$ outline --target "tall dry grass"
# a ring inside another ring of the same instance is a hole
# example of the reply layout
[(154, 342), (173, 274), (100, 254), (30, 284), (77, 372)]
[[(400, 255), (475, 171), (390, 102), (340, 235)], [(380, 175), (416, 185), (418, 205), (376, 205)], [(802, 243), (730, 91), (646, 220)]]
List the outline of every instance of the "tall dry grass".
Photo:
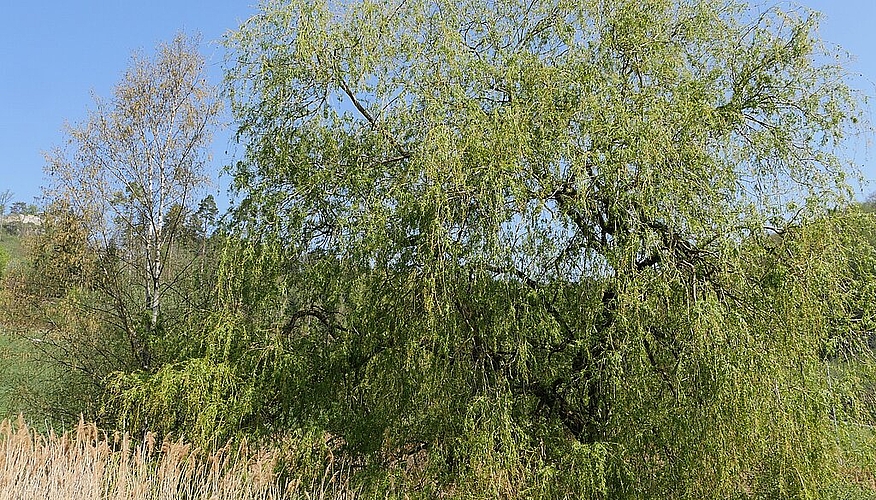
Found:
[(0, 499), (93, 500), (168, 500), (186, 499), (195, 500), (317, 498), (350, 498), (356, 496), (342, 479), (347, 475), (328, 470), (322, 478), (281, 482), (274, 474), (278, 459), (277, 452), (247, 449), (245, 444), (232, 450), (229, 446), (207, 455), (181, 441), (156, 442), (154, 436), (147, 434), (141, 442), (136, 443), (126, 434), (101, 432), (96, 426), (81, 421), (75, 429), (61, 435), (50, 432), (44, 435), (27, 425), (22, 417), (15, 422), (4, 420), (0, 423)]

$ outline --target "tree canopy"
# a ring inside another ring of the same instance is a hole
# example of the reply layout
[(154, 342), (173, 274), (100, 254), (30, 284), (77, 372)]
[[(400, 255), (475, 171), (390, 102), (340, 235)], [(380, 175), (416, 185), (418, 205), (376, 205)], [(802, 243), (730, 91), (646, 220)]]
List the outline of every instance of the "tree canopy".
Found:
[[(206, 151), (221, 106), (216, 89), (205, 80), (203, 58), (198, 52), (195, 41), (179, 35), (170, 43), (162, 44), (154, 59), (135, 54), (129, 69), (109, 100), (96, 99), (96, 108), (84, 123), (68, 127), (69, 144), (47, 155), (47, 172), (51, 178), (46, 197), (63, 201), (87, 226), (94, 249), (122, 267), (114, 272), (132, 272), (141, 276), (144, 297), (139, 304), (125, 304), (132, 311), (120, 311), (121, 320), (126, 323), (136, 322), (141, 311), (147, 313), (150, 333), (158, 327), (162, 298), (173, 293), (173, 278), (166, 274), (175, 238), (185, 223), (186, 209), (192, 205), (199, 188), (207, 182), (204, 170)], [(147, 353), (143, 351), (143, 363), (148, 365)], [(126, 328), (133, 330), (137, 325), (129, 324)]]
[[(816, 36), (818, 15), (805, 9), (756, 8), (742, 3), (666, 1), (271, 2), (227, 39), (231, 54), (227, 88), (247, 155), (234, 169), (240, 248), (226, 261), (220, 299), (228, 314), (211, 335), (224, 348), (153, 378), (153, 387), (177, 387), (193, 369), (215, 395), (247, 394), (232, 410), (238, 422), (256, 429), (313, 426), (341, 437), (349, 452), (391, 472), (391, 464), (420, 457), (424, 477), (452, 477), (455, 487), (485, 489), (488, 496), (578, 495), (596, 497), (822, 496), (839, 476), (838, 422), (868, 423), (850, 402), (860, 392), (839, 390), (830, 363), (866, 355), (862, 340), (872, 324), (867, 279), (853, 273), (849, 248), (870, 249), (854, 237), (860, 217), (830, 211), (848, 204), (853, 169), (843, 160), (841, 144), (860, 122), (856, 94), (846, 86), (843, 66)], [(198, 418), (200, 428), (222, 425)]]
[[(159, 47), (154, 55), (135, 54), (127, 71), (108, 99), (95, 98), (95, 107), (83, 122), (67, 126), (67, 142), (46, 155), (48, 180), (41, 228), (24, 239), (30, 255), (7, 282), (15, 298), (5, 301), (3, 315), (17, 320), (25, 338), (49, 365), (52, 383), (39, 388), (33, 412), (45, 411), (57, 418), (71, 418), (83, 413), (102, 424), (118, 416), (118, 409), (107, 403), (107, 388), (114, 373), (147, 372), (173, 359), (181, 351), (177, 336), (190, 336), (214, 280), (203, 279), (206, 244), (179, 241), (189, 234), (202, 234), (186, 227), (198, 196), (208, 179), (205, 169), (211, 137), (221, 105), (216, 87), (207, 82), (196, 40), (181, 35)], [(26, 211), (29, 207), (14, 205), (15, 210)]]

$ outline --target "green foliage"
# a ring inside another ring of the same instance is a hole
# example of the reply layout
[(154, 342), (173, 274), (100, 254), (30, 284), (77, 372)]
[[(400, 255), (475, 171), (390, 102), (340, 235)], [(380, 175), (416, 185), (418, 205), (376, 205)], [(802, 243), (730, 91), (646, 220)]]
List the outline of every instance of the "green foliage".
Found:
[(5, 271), (7, 265), (10, 259), (10, 257), (4, 247), (0, 247), (0, 278), (2, 278)]
[(45, 214), (42, 230), (27, 242), (26, 257), (30, 267), (26, 280), (28, 293), (46, 298), (61, 298), (71, 289), (91, 281), (96, 262), (88, 243), (88, 230), (83, 220), (77, 216), (65, 204), (61, 203), (48, 209)]
[[(131, 67), (108, 100), (95, 99), (95, 109), (85, 122), (67, 127), (68, 142), (46, 156), (50, 185), (45, 189), (48, 202), (41, 229), (29, 237), (28, 252), (14, 275), (5, 281), (3, 320), (33, 344), (54, 383), (40, 386), (35, 404), (50, 417), (73, 420), (83, 413), (92, 422), (116, 422), (121, 408), (110, 404), (114, 381), (128, 376), (165, 375), (177, 361), (189, 359), (203, 351), (190, 335), (203, 329), (215, 285), (216, 247), (221, 245), (222, 235), (208, 235), (205, 228), (215, 227), (215, 204), (204, 203), (203, 214), (207, 219), (191, 232), (187, 226), (196, 189), (205, 183), (206, 146), (221, 105), (216, 90), (203, 78), (204, 60), (197, 51), (197, 42), (178, 35), (171, 43), (162, 44), (154, 57), (133, 56)], [(32, 208), (17, 202), (12, 209), (21, 215)]]
[[(47, 156), (46, 172), (51, 180), (46, 192), (48, 199), (66, 204), (73, 213), (84, 221), (92, 248), (110, 268), (102, 271), (120, 274), (131, 282), (107, 291), (112, 301), (119, 302), (133, 295), (142, 295), (138, 301), (128, 301), (125, 312), (117, 310), (144, 370), (152, 364), (147, 337), (157, 334), (163, 303), (186, 296), (176, 285), (186, 267), (175, 262), (175, 240), (181, 236), (195, 192), (208, 180), (205, 174), (206, 150), (221, 106), (215, 89), (204, 77), (204, 59), (198, 52), (197, 41), (179, 34), (173, 41), (159, 46), (154, 57), (133, 56), (129, 69), (109, 100), (95, 99), (95, 109), (84, 123), (69, 126), (67, 146), (55, 150)], [(141, 336), (133, 324), (144, 314), (148, 314), (148, 323)]]
[[(848, 167), (838, 149), (859, 118), (854, 93), (843, 83), (844, 71), (816, 39), (817, 16), (802, 9), (761, 11), (733, 2), (526, 2), (436, 1), (328, 3), (272, 2), (227, 39), (232, 53), (227, 88), (248, 153), (232, 172), (241, 200), (218, 274), (215, 313), (159, 369), (116, 376), (112, 388), (125, 425), (188, 433), (205, 443), (239, 432), (259, 436), (316, 430), (338, 438), (338, 450), (360, 464), (363, 490), (385, 496), (640, 498), (824, 498), (852, 486), (840, 429), (866, 428), (874, 423), (862, 404), (870, 390), (860, 375), (874, 368), (866, 340), (873, 327), (873, 247), (865, 234), (874, 227), (867, 215), (831, 209), (849, 204)], [(872, 439), (861, 438), (860, 449), (872, 450)]]
[(82, 221), (63, 208), (52, 208), (45, 213), (43, 229), (26, 242), (22, 261), (4, 282), (3, 319), (11, 334), (18, 337), (19, 366), (33, 376), (19, 381), (22, 395), (21, 408), (34, 417), (70, 423), (84, 413), (97, 419), (103, 390), (100, 381), (114, 371), (131, 365), (130, 347), (124, 335), (106, 312), (107, 305), (100, 290), (101, 285), (106, 283), (95, 270), (98, 264), (90, 249)]

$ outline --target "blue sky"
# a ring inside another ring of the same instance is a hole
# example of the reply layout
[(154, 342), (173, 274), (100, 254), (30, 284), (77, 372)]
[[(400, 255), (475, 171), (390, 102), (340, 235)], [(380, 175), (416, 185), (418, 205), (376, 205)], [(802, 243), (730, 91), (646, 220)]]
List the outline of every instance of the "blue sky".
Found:
[[(158, 43), (171, 40), (178, 32), (201, 33), (202, 53), (207, 60), (209, 75), (214, 84), (222, 79), (223, 50), (216, 42), (227, 32), (255, 13), (258, 0), (164, 0), (142, 1), (118, 0), (38, 1), (9, 0), (4, 2), (0, 33), (0, 171), (0, 192), (9, 189), (14, 192), (16, 200), (31, 202), (41, 193), (40, 187), (43, 182), (43, 153), (63, 143), (63, 124), (83, 121), (93, 106), (92, 93), (108, 98), (128, 66), (133, 52), (139, 50), (151, 56)], [(213, 144), (213, 162), (217, 168), (227, 162), (228, 134), (219, 134)]]
[[(151, 52), (159, 42), (170, 40), (177, 32), (200, 33), (204, 41), (202, 52), (207, 59), (211, 78), (217, 83), (221, 80), (222, 49), (215, 42), (255, 12), (257, 0), (228, 1), (160, 0), (150, 2), (121, 0), (41, 1), (8, 0), (4, 6), (0, 32), (0, 191), (11, 189), (19, 201), (33, 202), (43, 181), (43, 152), (61, 144), (63, 123), (81, 121), (92, 106), (92, 93), (106, 97), (122, 76), (135, 49)], [(858, 58), (851, 68), (858, 76), (854, 84), (868, 95), (876, 96), (876, 0), (802, 0), (798, 3), (825, 13), (820, 32), (823, 39), (841, 46)], [(872, 185), (864, 188), (864, 194), (876, 190), (876, 155), (857, 146), (852, 151), (854, 160), (862, 167)], [(213, 147), (213, 166), (218, 170), (235, 153), (227, 133), (218, 135)], [(214, 190), (225, 191), (221, 179)]]

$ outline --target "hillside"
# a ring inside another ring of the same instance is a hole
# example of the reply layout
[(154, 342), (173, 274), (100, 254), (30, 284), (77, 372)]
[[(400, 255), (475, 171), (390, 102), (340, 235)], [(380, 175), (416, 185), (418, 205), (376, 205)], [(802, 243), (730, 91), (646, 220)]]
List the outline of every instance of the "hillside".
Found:
[(5, 252), (7, 256), (14, 260), (19, 260), (23, 255), (23, 251), (20, 238), (18, 236), (10, 235), (4, 233), (0, 235), (0, 251)]
[[(3, 325), (1, 313), (0, 316), (0, 415), (5, 416), (13, 414), (22, 409), (19, 389), (24, 381), (34, 376), (33, 370), (29, 363), (31, 348), (27, 341), (13, 334)], [(0, 242), (0, 278), (4, 275), (4, 271), (11, 268), (24, 259), (24, 250), (20, 237), (3, 233)], [(2, 307), (2, 300), (0, 300), (0, 307)]]

